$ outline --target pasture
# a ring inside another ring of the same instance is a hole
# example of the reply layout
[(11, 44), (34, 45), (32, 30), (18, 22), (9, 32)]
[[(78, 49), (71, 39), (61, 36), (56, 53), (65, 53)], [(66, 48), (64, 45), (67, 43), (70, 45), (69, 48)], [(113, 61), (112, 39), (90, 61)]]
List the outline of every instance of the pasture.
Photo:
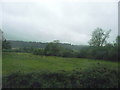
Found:
[(62, 70), (66, 71), (79, 70), (83, 70), (88, 68), (88, 69), (92, 67), (99, 66), (104, 66), (109, 68), (110, 69), (118, 69), (118, 64), (117, 62), (103, 61), (99, 60), (95, 60), (79, 58), (67, 58), (51, 56), (41, 56), (33, 55), (29, 53), (3, 53), (3, 57), (1, 58), (3, 58), (2, 62), (3, 70), (3, 75), (7, 75), (14, 72), (18, 71), (26, 73), (38, 71), (48, 71), (57, 72)]
[[(8, 52), (4, 52), (3, 55), (2, 65), (3, 81), (3, 87), (17, 87), (19, 88), (28, 87), (32, 88), (30, 87), (37, 88), (35, 87), (48, 88), (62, 88), (60, 87), (67, 88), (77, 88), (96, 87), (118, 87), (118, 63), (116, 62), (107, 61), (103, 60), (95, 60), (79, 58), (67, 58), (51, 56), (43, 56), (33, 55), (29, 53), (17, 53), (11, 52), (13, 53)], [(17, 82), (16, 84), (13, 82)]]

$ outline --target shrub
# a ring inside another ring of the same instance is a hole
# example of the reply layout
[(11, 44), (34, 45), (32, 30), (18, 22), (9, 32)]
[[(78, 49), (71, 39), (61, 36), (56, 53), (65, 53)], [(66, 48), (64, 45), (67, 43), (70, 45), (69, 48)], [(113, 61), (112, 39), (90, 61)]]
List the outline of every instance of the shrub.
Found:
[(44, 49), (35, 49), (33, 52), (34, 55), (44, 55)]
[(63, 71), (55, 72), (47, 72), (49, 71), (43, 72), (34, 72), (25, 74), (23, 73), (18, 72), (10, 74), (11, 75), (5, 76), (3, 78), (3, 88), (24, 88), (22, 87), (31, 88), (118, 88), (118, 80), (119, 82), (118, 75), (118, 71), (116, 70), (108, 69), (110, 68), (100, 65), (98, 65), (95, 67), (88, 68), (83, 71), (74, 70), (70, 72), (61, 72)]

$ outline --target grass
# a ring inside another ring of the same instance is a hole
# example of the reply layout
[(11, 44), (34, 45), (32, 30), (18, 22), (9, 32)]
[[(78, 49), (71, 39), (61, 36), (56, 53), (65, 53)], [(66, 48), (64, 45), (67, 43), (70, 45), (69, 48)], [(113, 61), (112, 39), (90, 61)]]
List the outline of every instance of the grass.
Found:
[(110, 68), (108, 69), (113, 69), (117, 70), (118, 68), (118, 64), (117, 62), (105, 61), (98, 60), (94, 60), (79, 58), (66, 58), (51, 56), (41, 56), (33, 55), (29, 53), (12, 53), (14, 52), (10, 53), (6, 52), (4, 53), (3, 54), (2, 61), (2, 65), (3, 71), (2, 69), (3, 76), (8, 75), (15, 72), (19, 72), (28, 73), (32, 72), (47, 71), (55, 72), (64, 71), (70, 71), (74, 70), (83, 71), (86, 69), (87, 69), (97, 66), (104, 66)]
[(103, 60), (104, 61), (99, 60), (95, 60), (79, 58), (66, 58), (51, 56), (41, 56), (33, 55), (29, 53), (13, 53), (4, 52), (3, 55), (2, 66), (3, 76), (2, 80), (3, 80), (2, 86), (3, 84), (3, 88), (118, 88), (120, 80), (118, 78), (120, 78), (120, 77), (118, 77), (118, 63), (116, 62), (107, 61)]

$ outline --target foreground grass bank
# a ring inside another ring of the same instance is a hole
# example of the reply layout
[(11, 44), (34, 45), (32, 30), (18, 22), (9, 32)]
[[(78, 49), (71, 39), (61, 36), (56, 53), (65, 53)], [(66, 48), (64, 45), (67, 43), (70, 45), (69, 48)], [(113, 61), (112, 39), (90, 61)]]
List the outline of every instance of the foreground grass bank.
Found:
[[(40, 87), (44, 88), (55, 87), (61, 87), (66, 88), (64, 87), (73, 88), (79, 87), (77, 88), (96, 87), (118, 87), (118, 63), (116, 62), (105, 61), (95, 60), (86, 59), (74, 58), (64, 58), (60, 57), (44, 56), (38, 56), (26, 53), (3, 53), (3, 87)], [(15, 81), (16, 83), (16, 84), (14, 83)]]

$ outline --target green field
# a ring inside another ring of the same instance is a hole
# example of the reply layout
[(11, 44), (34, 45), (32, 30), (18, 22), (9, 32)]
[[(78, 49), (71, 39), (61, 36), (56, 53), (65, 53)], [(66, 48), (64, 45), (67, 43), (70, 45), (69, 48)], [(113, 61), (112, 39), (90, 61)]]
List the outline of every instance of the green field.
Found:
[(22, 87), (29, 88), (37, 88), (35, 87), (42, 88), (87, 88), (91, 87), (91, 88), (95, 87), (99, 88), (98, 87), (103, 88), (118, 87), (118, 63), (116, 62), (107, 61), (103, 60), (95, 60), (79, 58), (67, 58), (51, 56), (43, 56), (33, 55), (29, 53), (12, 53), (4, 52), (3, 55), (2, 65), (3, 81), (3, 87), (13, 88), (17, 87), (18, 88), (24, 88)]
[(111, 69), (118, 69), (118, 63), (116, 62), (104, 61), (98, 60), (94, 60), (78, 58), (66, 58), (51, 56), (41, 56), (33, 55), (29, 53), (3, 53), (3, 59), (2, 63), (3, 67), (3, 75), (5, 75), (9, 74), (13, 72), (20, 71), (25, 73), (38, 71), (48, 71), (57, 72), (63, 70), (67, 71), (78, 70), (83, 70), (88, 68), (88, 69), (92, 67), (99, 66), (97, 65), (101, 66), (105, 66), (110, 68)]

